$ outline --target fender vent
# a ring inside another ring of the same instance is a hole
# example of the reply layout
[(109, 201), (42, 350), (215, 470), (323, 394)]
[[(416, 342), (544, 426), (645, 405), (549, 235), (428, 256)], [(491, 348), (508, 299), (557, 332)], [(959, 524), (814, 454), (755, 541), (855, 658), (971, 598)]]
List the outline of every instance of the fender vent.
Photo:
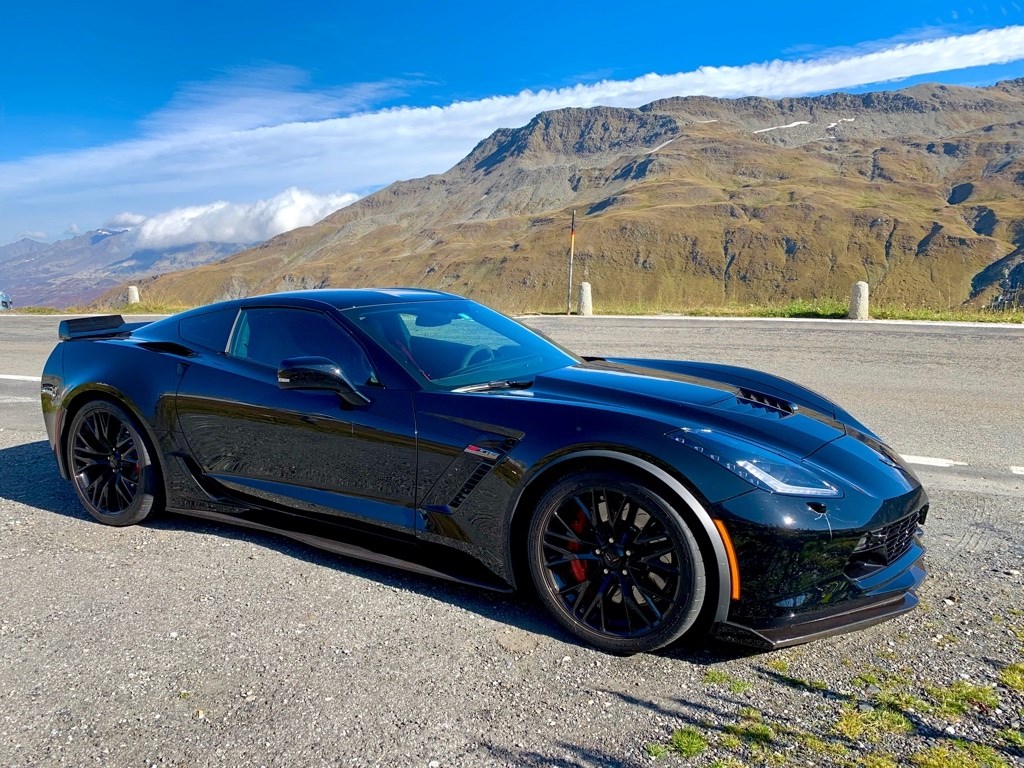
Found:
[(500, 444), (492, 445), (492, 449), (481, 448), (475, 444), (468, 446), (464, 456), (478, 456), (482, 458), (448, 504), (452, 511), (457, 510), (461, 505), (483, 480), (515, 445), (517, 441), (508, 437)]
[(453, 510), (458, 508), (479, 484), (489, 473), (494, 466), (494, 462), (481, 462), (472, 473), (450, 502), (449, 505)]
[(745, 388), (739, 388), (737, 396), (738, 401), (742, 404), (756, 409), (760, 409), (778, 415), (781, 419), (797, 412), (797, 406), (783, 399)]

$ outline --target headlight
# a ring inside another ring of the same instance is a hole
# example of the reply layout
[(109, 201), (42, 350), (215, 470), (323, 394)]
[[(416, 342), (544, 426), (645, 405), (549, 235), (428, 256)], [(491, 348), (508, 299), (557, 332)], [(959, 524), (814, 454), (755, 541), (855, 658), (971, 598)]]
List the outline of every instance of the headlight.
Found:
[(745, 440), (713, 431), (685, 428), (668, 434), (671, 438), (720, 464), (748, 483), (760, 489), (784, 495), (807, 496), (837, 498), (843, 495), (837, 488), (806, 467)]

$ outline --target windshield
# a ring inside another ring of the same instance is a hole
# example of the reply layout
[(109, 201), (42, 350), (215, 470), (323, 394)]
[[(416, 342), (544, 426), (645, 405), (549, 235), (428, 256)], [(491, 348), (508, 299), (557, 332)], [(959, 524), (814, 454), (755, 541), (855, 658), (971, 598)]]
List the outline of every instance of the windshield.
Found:
[(432, 388), (453, 389), (499, 381), (531, 381), (538, 374), (577, 363), (579, 359), (546, 338), (497, 312), (468, 300), (450, 300), (383, 305), (350, 309), (343, 314), (356, 324), (424, 385)]

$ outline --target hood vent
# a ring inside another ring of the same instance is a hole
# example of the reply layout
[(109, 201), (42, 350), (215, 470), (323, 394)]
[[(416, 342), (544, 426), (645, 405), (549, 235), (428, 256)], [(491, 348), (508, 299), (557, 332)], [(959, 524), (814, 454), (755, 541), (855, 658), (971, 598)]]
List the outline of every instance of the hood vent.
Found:
[(737, 399), (741, 405), (764, 411), (769, 414), (782, 418), (792, 415), (798, 411), (797, 406), (783, 399), (745, 388), (740, 388), (737, 393)]

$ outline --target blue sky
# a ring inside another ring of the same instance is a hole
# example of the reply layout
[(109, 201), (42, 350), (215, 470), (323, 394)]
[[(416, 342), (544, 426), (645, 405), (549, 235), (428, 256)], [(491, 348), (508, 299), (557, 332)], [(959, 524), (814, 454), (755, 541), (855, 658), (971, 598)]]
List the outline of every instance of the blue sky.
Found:
[(10, 3), (0, 15), (0, 245), (27, 236), (48, 241), (102, 226), (136, 226), (153, 246), (195, 239), (256, 240), (309, 222), (396, 179), (445, 171), (495, 128), (521, 125), (542, 109), (600, 104), (635, 106), (672, 94), (796, 96), (839, 90), (891, 89), (925, 81), (981, 85), (1024, 75), (1024, 0), (975, 2), (741, 3), (578, 3), (350, 2), (74, 3), (61, 1), (47, 4)]

